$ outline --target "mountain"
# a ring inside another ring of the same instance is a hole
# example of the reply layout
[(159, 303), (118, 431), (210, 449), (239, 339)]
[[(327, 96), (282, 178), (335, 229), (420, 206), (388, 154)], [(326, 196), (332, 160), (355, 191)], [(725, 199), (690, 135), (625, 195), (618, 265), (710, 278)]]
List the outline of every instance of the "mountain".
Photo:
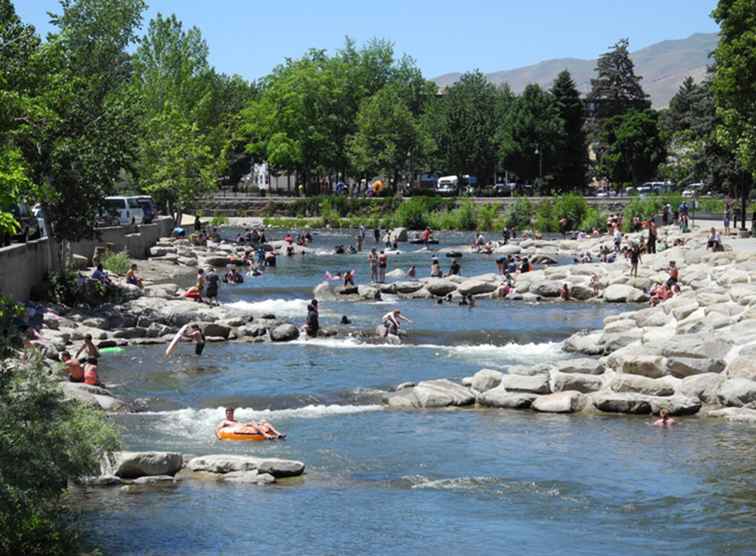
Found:
[[(658, 108), (666, 106), (677, 91), (681, 82), (688, 76), (692, 76), (697, 82), (705, 76), (707, 65), (711, 63), (709, 55), (716, 47), (718, 42), (718, 33), (707, 34), (699, 33), (684, 39), (663, 41), (633, 52), (631, 56), (635, 64), (636, 74), (642, 76), (642, 86), (649, 95), (654, 106)], [(486, 74), (488, 78), (497, 85), (507, 83), (517, 93), (521, 93), (527, 84), (536, 83), (549, 89), (558, 73), (565, 69), (569, 71), (581, 92), (586, 93), (590, 90), (590, 81), (594, 76), (596, 60), (587, 60), (572, 58), (563, 58), (544, 61), (537, 64), (509, 70)], [(460, 77), (461, 73), (448, 73), (433, 79), (441, 88), (451, 85)]]

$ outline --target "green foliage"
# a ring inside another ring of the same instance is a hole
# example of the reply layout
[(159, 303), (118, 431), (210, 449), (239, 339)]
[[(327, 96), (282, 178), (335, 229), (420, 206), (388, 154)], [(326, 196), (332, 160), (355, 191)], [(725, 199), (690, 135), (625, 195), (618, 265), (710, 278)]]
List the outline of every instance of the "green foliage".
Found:
[(214, 215), (210, 221), (210, 225), (214, 227), (218, 227), (230, 224), (229, 223), (229, 218), (224, 215)]
[(69, 481), (99, 472), (99, 459), (106, 452), (118, 448), (118, 434), (102, 413), (75, 401), (65, 401), (58, 379), (43, 365), (41, 356), (31, 353), (22, 361), (5, 360), (0, 368), (0, 481), (0, 554), (70, 554), (78, 552), (78, 535), (71, 525), (73, 521), (63, 510), (61, 497)]
[(570, 193), (558, 196), (554, 199), (553, 214), (558, 226), (558, 222), (562, 219), (566, 219), (567, 223), (567, 230), (576, 229), (586, 216), (589, 207), (587, 202), (583, 196), (578, 194)]
[(642, 221), (657, 215), (664, 203), (662, 198), (658, 197), (645, 197), (647, 198), (634, 197), (626, 206), (623, 212), (623, 228), (625, 232), (631, 231), (634, 217), (639, 217)]
[(602, 129), (600, 140), (605, 147), (599, 165), (600, 171), (615, 183), (631, 182), (636, 185), (655, 177), (657, 169), (666, 156), (666, 150), (659, 134), (658, 113), (651, 110), (640, 112), (632, 111), (609, 118)]
[(542, 232), (555, 232), (559, 230), (558, 219), (555, 218), (553, 201), (547, 200), (537, 205), (534, 216), (533, 226), (535, 230)]
[(584, 129), (584, 105), (576, 86), (569, 72), (565, 69), (557, 77), (551, 90), (557, 113), (562, 123), (560, 134), (560, 143), (564, 146), (555, 153), (554, 169), (549, 172), (553, 174), (553, 187), (560, 191), (582, 190), (585, 184), (588, 171), (588, 159), (587, 138)]
[(533, 207), (529, 200), (525, 197), (518, 197), (513, 202), (508, 211), (506, 218), (506, 223), (507, 227), (512, 227), (518, 230), (526, 229), (530, 227), (533, 214)]
[(0, 235), (7, 234), (14, 234), (18, 232), (19, 226), (11, 211), (12, 205), (21, 199), (21, 195), (29, 196), (35, 187), (27, 175), (26, 166), (19, 149), (0, 146)]
[(116, 253), (110, 252), (102, 261), (103, 267), (108, 271), (115, 274), (124, 276), (128, 272), (131, 263), (127, 252), (120, 252)]
[(24, 307), (9, 298), (0, 295), (0, 360), (11, 356), (14, 350), (19, 349), (22, 345), (22, 319), (25, 313)]
[(601, 232), (605, 232), (607, 229), (607, 217), (594, 207), (588, 207), (583, 218), (578, 227), (578, 229), (586, 233), (590, 233), (595, 229)]

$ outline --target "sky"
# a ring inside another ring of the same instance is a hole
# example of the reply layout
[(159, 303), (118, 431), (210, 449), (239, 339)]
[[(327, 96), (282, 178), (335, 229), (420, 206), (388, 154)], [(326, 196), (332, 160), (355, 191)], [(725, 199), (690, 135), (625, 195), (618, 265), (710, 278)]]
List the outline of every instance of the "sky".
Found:
[[(209, 46), (211, 62), (219, 72), (240, 75), (251, 80), (263, 77), (286, 58), (297, 58), (310, 48), (322, 48), (333, 52), (341, 47), (347, 35), (361, 43), (375, 37), (391, 40), (398, 54), (405, 53), (413, 57), (428, 79), (445, 73), (478, 69), (487, 72), (511, 69), (553, 58), (595, 58), (620, 38), (629, 37), (633, 51), (663, 40), (685, 38), (694, 33), (716, 32), (719, 28), (709, 16), (717, 0), (383, 0), (366, 2), (362, 0), (148, 0), (149, 7), (145, 16), (145, 23), (157, 13), (175, 13), (185, 26), (198, 26)], [(20, 17), (35, 26), (42, 35), (52, 30), (47, 12), (60, 12), (58, 0), (12, 0)]]

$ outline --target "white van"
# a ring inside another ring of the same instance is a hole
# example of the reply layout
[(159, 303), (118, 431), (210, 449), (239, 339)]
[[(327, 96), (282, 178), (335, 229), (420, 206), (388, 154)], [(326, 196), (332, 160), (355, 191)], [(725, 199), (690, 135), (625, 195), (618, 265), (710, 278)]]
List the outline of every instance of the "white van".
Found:
[(458, 185), (459, 183), (458, 176), (454, 175), (448, 176), (443, 176), (439, 178), (437, 184), (436, 189), (436, 193), (440, 195), (447, 195), (456, 196), (458, 193)]
[(143, 210), (139, 202), (139, 198), (135, 196), (112, 196), (105, 198), (105, 209), (109, 212), (114, 214), (118, 217), (120, 225), (138, 224), (142, 224), (144, 217)]

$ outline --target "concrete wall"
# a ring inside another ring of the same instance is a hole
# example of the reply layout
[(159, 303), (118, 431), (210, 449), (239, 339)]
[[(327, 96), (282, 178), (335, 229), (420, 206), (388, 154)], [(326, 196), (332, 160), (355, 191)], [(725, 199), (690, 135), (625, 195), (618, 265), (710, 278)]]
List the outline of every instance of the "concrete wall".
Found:
[[(0, 249), (0, 294), (22, 302), (28, 300), (33, 287), (41, 283), (48, 272), (57, 270), (57, 243), (46, 238), (21, 244), (16, 244)], [(161, 217), (156, 223), (139, 226), (139, 231), (135, 233), (130, 227), (116, 227), (97, 229), (96, 239), (79, 242), (72, 245), (72, 253), (91, 259), (96, 246), (111, 244), (114, 251), (127, 250), (131, 258), (140, 259), (148, 258), (149, 248), (157, 243), (158, 238), (170, 235), (173, 228), (173, 221), (167, 217)]]

